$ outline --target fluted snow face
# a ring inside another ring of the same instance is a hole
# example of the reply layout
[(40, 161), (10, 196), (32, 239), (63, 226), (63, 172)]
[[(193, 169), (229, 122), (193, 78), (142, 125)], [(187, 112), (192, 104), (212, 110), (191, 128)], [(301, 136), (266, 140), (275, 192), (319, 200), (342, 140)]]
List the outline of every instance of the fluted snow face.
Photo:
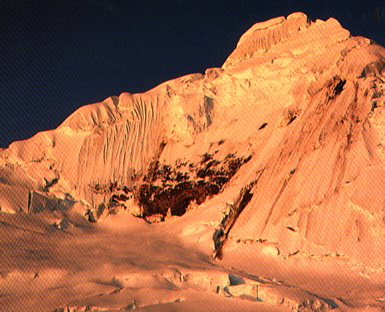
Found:
[[(14, 187), (23, 198), (32, 190), (55, 194), (69, 194), (96, 212), (96, 219), (104, 213), (99, 207), (130, 209), (135, 203), (135, 214), (161, 221), (175, 215), (182, 215), (191, 208), (216, 211), (226, 203), (234, 208), (222, 223), (222, 237), (217, 237), (216, 245), (225, 248), (228, 240), (265, 240), (277, 243), (285, 255), (301, 250), (304, 254), (336, 252), (376, 266), (385, 258), (384, 251), (378, 251), (378, 257), (371, 257), (369, 251), (385, 242), (384, 207), (385, 164), (385, 138), (384, 83), (385, 53), (383, 48), (364, 38), (354, 37), (335, 20), (310, 22), (304, 14), (296, 13), (255, 25), (242, 36), (236, 48), (221, 68), (208, 69), (204, 75), (193, 74), (166, 82), (143, 94), (124, 94), (78, 109), (56, 130), (40, 133), (28, 140), (13, 143), (8, 150), (1, 151), (0, 176), (3, 189)], [(16, 204), (9, 196), (2, 195), (6, 200), (9, 212)]]

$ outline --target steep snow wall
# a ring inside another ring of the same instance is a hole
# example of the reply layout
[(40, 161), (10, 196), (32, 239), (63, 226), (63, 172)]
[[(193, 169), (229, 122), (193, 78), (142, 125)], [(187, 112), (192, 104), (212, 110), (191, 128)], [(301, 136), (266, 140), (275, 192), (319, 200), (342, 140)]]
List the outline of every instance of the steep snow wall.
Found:
[[(312, 22), (301, 12), (255, 25), (242, 36), (236, 48), (221, 68), (208, 69), (204, 74), (192, 74), (166, 82), (143, 94), (125, 94), (77, 109), (58, 129), (39, 133), (27, 141), (15, 142), (7, 149), (0, 152), (0, 204), (3, 210), (11, 212), (19, 210), (40, 211), (45, 208), (52, 210), (66, 199), (68, 208), (80, 205), (91, 221), (126, 208), (151, 222), (166, 220), (176, 215), (181, 216), (191, 210), (199, 216), (200, 210), (217, 211), (225, 203), (231, 210), (221, 219), (215, 220), (218, 225), (213, 245), (226, 253), (227, 241), (263, 240), (277, 245), (283, 255), (302, 254), (306, 256), (332, 253), (376, 266), (384, 265), (385, 251), (381, 247), (385, 242), (385, 132), (384, 89), (385, 49), (363, 37), (353, 37), (334, 19)], [(47, 197), (46, 205), (40, 196)]]

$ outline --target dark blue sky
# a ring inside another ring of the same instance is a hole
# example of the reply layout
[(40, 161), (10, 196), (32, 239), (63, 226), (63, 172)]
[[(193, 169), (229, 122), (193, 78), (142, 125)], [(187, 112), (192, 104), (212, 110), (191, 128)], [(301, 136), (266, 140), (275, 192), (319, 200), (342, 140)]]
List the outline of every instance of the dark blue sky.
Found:
[(0, 147), (6, 147), (13, 141), (29, 138), (39, 131), (56, 128), (67, 117), (80, 106), (100, 101), (111, 95), (118, 95), (122, 92), (143, 92), (154, 87), (164, 81), (194, 72), (204, 72), (206, 68), (221, 66), (227, 57), (234, 49), (241, 35), (255, 23), (279, 16), (286, 16), (297, 11), (305, 12), (311, 20), (335, 18), (354, 35), (361, 35), (372, 39), (385, 46), (385, 1), (379, 1), (335, 1), (246, 1), (212, 1), (208, 0), (150, 1), (88, 0), (72, 1), (2, 0), (0, 4), (0, 64), (1, 68), (0, 85)]

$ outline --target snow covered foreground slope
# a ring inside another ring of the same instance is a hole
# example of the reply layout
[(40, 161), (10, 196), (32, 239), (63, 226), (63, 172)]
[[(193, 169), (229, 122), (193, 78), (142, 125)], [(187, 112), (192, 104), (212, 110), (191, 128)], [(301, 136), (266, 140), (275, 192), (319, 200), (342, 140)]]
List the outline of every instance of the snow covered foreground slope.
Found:
[(385, 77), (385, 49), (366, 38), (352, 36), (334, 19), (312, 22), (303, 13), (294, 13), (286, 18), (282, 17), (256, 24), (242, 36), (236, 48), (221, 68), (208, 68), (204, 74), (192, 74), (166, 82), (143, 94), (123, 94), (80, 108), (55, 130), (39, 133), (28, 140), (12, 143), (8, 149), (0, 151), (0, 217), (2, 256), (0, 263), (0, 304), (8, 311), (17, 310), (18, 305), (27, 311), (48, 311), (63, 307), (76, 311), (91, 309), (102, 311), (139, 308), (151, 311), (234, 311), (239, 310), (278, 311), (301, 310), (382, 311), (385, 307), (385, 97), (383, 89)]

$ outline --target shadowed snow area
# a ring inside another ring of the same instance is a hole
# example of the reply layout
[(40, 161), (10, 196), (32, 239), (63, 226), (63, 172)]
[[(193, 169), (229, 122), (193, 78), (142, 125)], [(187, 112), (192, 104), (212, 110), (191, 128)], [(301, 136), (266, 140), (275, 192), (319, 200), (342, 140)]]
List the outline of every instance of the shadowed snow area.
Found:
[(120, 311), (136, 309), (147, 311), (385, 311), (385, 78), (385, 49), (365, 37), (354, 37), (334, 19), (311, 21), (302, 12), (253, 25), (242, 37), (237, 46), (221, 68), (210, 68), (203, 74), (192, 74), (166, 82), (144, 93), (113, 96), (100, 103), (83, 106), (72, 114), (57, 129), (38, 133), (28, 140), (15, 142), (0, 152), (0, 311)]

